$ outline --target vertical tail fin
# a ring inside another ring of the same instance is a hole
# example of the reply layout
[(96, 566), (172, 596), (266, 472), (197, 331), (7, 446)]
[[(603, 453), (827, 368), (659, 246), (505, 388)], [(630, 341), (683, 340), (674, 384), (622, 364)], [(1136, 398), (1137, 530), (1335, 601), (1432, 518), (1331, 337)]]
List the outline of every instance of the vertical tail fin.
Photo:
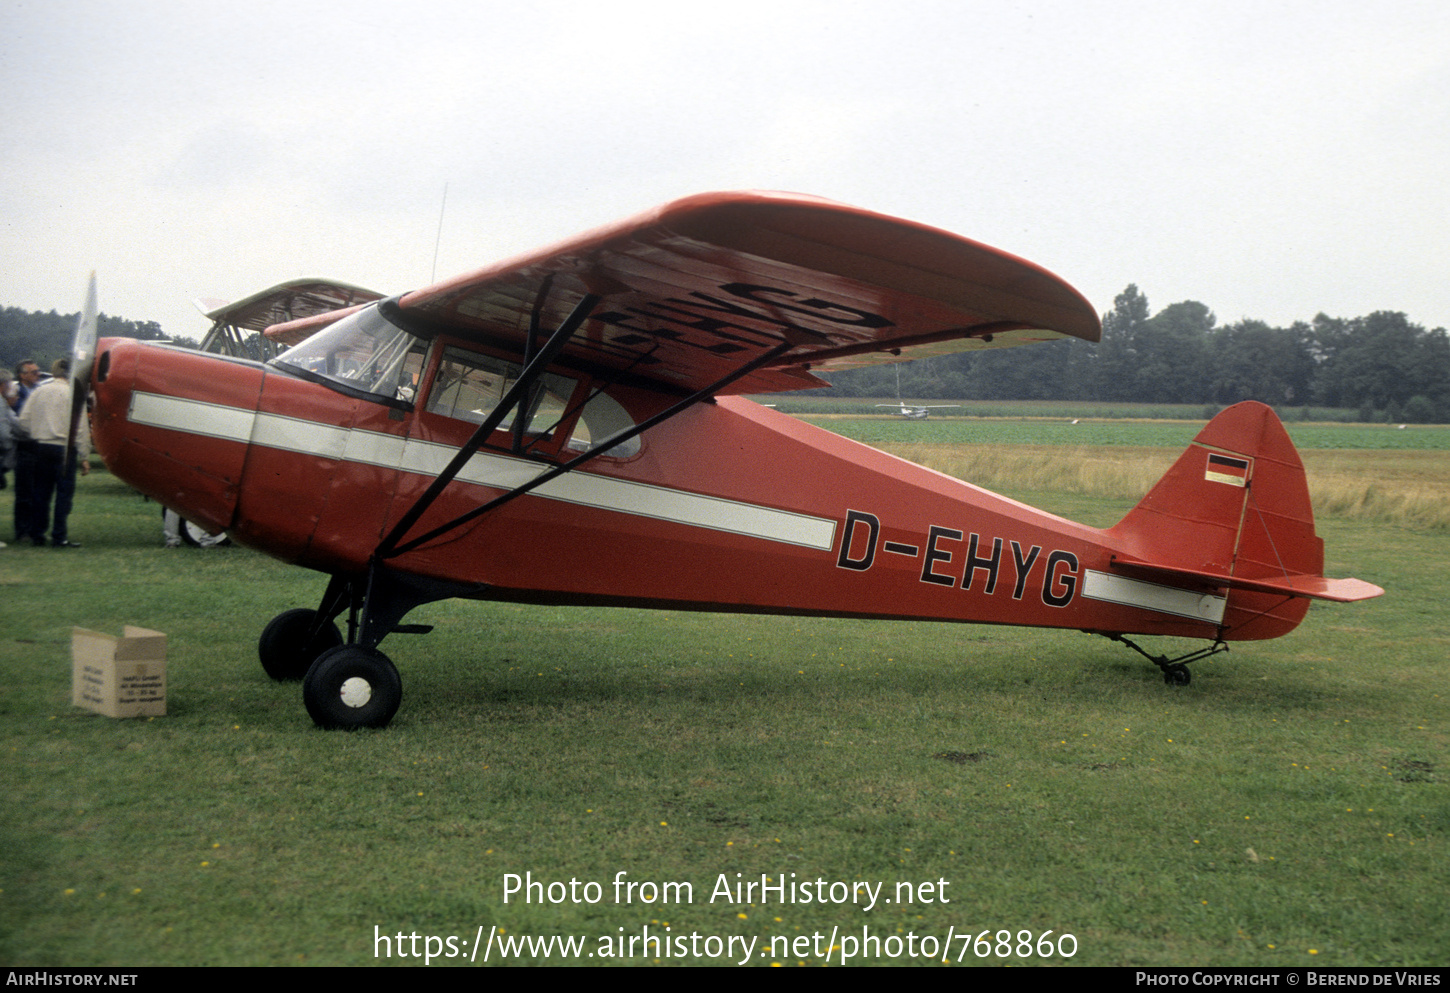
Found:
[(1228, 408), (1213, 419), (1145, 498), (1110, 531), (1122, 552), (1114, 556), (1113, 568), (1230, 588), (1222, 637), (1249, 639), (1276, 637), (1293, 629), (1305, 615), (1308, 598), (1350, 601), (1381, 595), (1382, 589), (1353, 579), (1337, 580), (1323, 578), (1323, 541), (1316, 536), (1304, 467), (1283, 425), (1267, 405), (1247, 401)]

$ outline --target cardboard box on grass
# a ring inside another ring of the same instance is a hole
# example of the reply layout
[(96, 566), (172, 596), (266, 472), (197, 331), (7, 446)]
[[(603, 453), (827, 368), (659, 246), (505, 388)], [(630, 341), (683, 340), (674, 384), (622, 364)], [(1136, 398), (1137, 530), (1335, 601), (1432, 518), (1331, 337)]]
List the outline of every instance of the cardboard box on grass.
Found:
[(122, 637), (75, 627), (72, 638), (73, 676), (72, 704), (112, 717), (161, 716), (166, 713), (166, 637), (163, 633), (126, 624)]

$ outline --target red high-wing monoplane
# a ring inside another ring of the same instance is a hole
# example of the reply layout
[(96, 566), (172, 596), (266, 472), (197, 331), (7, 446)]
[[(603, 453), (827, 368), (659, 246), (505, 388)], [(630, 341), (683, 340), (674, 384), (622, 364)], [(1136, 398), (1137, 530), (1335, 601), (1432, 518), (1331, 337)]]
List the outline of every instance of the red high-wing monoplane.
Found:
[(1072, 336), (1095, 342), (1101, 329), (1092, 307), (1063, 281), (1031, 263), (942, 231), (809, 197), (728, 192), (685, 199), (615, 226), (409, 294), (268, 327), (267, 338), (294, 346), (267, 364), (112, 339), (100, 342), (93, 371), (95, 444), (114, 473), (191, 521), (331, 578), (318, 609), (292, 609), (271, 620), (260, 637), (261, 664), (274, 679), (302, 679), (308, 713), (323, 727), (386, 726), (401, 701), (399, 673), (377, 646), (416, 605), (445, 598), (1013, 624), (1206, 639), (1208, 646), (1176, 659), (1150, 655), (1170, 683), (1188, 683), (1187, 662), (1224, 650), (1227, 640), (1276, 638), (1300, 623), (1310, 598), (1353, 601), (1383, 592), (1361, 581), (1325, 579), (1302, 465), (1278, 418), (1263, 404), (1241, 403), (1217, 416), (1141, 503), (1112, 529), (1084, 527), (823, 431), (737, 396), (823, 386), (813, 372)]

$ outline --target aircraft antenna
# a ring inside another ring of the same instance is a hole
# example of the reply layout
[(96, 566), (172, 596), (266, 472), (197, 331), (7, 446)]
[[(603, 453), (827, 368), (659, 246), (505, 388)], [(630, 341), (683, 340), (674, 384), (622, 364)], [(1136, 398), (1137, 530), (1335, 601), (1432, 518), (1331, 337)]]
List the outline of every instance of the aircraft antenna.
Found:
[(445, 182), (440, 210), (440, 214), (435, 241), (435, 250), (433, 260), (432, 272), (430, 278), (430, 283), (436, 282), (436, 276), (438, 256), (445, 211), (448, 187), (448, 183)]

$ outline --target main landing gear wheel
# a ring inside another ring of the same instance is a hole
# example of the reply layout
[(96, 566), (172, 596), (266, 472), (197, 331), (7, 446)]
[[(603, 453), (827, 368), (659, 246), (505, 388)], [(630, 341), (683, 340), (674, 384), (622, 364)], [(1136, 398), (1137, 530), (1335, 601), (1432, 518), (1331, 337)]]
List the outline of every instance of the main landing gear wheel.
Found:
[(264, 629), (258, 641), (259, 658), (264, 669), (271, 678), (280, 681), (294, 681), (302, 679), (317, 658), (328, 650), (343, 645), (343, 639), (336, 625), (330, 622), (313, 638), (308, 637), (317, 616), (317, 611), (303, 608), (285, 611), (273, 618)]
[(1163, 673), (1165, 683), (1171, 686), (1188, 686), (1191, 682), (1191, 673), (1185, 664), (1180, 663), (1164, 666)]
[(318, 726), (325, 729), (383, 728), (387, 726), (400, 705), (402, 692), (400, 676), (391, 661), (378, 650), (355, 645), (330, 648), (317, 658), (303, 679), (303, 699), (309, 713)]

